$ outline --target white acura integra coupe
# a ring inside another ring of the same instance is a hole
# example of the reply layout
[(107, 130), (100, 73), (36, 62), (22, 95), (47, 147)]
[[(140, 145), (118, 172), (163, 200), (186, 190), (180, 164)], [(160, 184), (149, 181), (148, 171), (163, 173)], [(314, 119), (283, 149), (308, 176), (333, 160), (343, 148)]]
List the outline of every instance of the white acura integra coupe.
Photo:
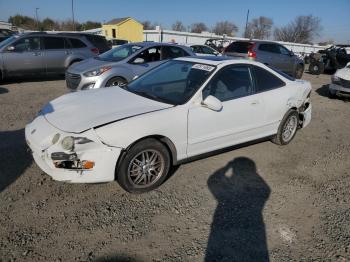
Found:
[(311, 119), (311, 107), (310, 98), (311, 86), (309, 82), (297, 80), (257, 62), (240, 59), (228, 59), (224, 57), (205, 57), (199, 58), (189, 57), (176, 59), (165, 63), (141, 76), (124, 88), (113, 87), (63, 95), (47, 104), (33, 121), (26, 126), (25, 132), (27, 142), (39, 167), (56, 180), (77, 183), (93, 183), (117, 180), (122, 187), (129, 192), (140, 193), (154, 189), (162, 183), (166, 177), (171, 165), (176, 165), (191, 157), (234, 145), (267, 137), (279, 145), (289, 144), (298, 129), (307, 126)]

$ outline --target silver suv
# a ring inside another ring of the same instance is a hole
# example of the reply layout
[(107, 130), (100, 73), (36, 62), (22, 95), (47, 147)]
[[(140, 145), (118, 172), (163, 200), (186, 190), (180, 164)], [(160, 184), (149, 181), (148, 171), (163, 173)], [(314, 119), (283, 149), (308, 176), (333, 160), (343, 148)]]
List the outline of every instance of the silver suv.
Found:
[(74, 63), (97, 55), (109, 49), (106, 39), (104, 37), (85, 34), (65, 33), (56, 33), (34, 32), (18, 35), (14, 35), (0, 43), (0, 80), (6, 78), (16, 76), (47, 74), (64, 74), (67, 68)]
[(117, 86), (123, 86), (132, 80), (135, 76), (139, 76), (153, 68), (170, 59), (186, 56), (196, 56), (189, 47), (175, 44), (150, 42), (141, 42), (139, 43), (132, 43), (122, 45), (96, 57), (85, 60), (69, 67), (66, 73), (66, 82), (67, 86), (70, 91), (76, 91), (92, 89), (104, 87)]
[(291, 51), (282, 45), (278, 43), (270, 41), (254, 41), (237, 41), (232, 43), (228, 46), (224, 50), (223, 54), (230, 56), (239, 57), (244, 57), (255, 60), (270, 66), (277, 68), (294, 77), (299, 79), (302, 77), (304, 70), (304, 62), (299, 58)]

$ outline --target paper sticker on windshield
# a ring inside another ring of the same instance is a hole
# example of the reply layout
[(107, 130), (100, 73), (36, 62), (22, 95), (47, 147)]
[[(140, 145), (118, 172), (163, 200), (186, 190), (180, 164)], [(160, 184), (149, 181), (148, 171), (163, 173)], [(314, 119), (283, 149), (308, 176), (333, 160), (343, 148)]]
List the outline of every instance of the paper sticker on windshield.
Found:
[(201, 64), (195, 64), (191, 67), (194, 69), (204, 70), (210, 72), (215, 68), (215, 67), (207, 65)]

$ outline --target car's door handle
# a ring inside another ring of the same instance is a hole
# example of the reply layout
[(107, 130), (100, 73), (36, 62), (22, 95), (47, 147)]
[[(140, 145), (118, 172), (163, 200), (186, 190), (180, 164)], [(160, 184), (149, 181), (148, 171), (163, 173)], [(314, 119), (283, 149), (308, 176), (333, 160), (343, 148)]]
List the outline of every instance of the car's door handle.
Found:
[(258, 105), (259, 103), (259, 101), (257, 100), (255, 100), (251, 102), (251, 105)]

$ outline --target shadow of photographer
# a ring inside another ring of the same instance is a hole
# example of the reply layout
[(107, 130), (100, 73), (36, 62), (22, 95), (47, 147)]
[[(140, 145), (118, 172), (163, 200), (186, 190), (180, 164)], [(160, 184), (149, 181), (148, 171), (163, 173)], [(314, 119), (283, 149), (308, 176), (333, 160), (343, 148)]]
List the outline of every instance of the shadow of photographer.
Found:
[(259, 176), (254, 161), (245, 157), (239, 157), (231, 161), (224, 167), (216, 171), (208, 180), (208, 186), (211, 192), (215, 197), (218, 203), (213, 219), (206, 252), (205, 261), (269, 261), (269, 258), (266, 239), (265, 226), (262, 213), (265, 203), (269, 197), (270, 193), (270, 189), (266, 182)]

